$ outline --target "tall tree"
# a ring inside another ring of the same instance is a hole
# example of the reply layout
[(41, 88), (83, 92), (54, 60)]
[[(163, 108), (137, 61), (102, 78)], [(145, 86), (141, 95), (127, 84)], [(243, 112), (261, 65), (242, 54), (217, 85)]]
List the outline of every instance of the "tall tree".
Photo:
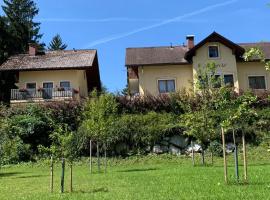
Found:
[[(34, 1), (30, 0), (3, 0), (4, 4), (2, 8), (7, 18), (8, 26), (9, 24), (10, 33), (14, 40), (13, 52), (11, 53), (22, 53), (27, 51), (29, 42), (40, 44), (40, 40), (42, 36), (43, 35), (39, 33), (40, 29), (40, 23), (34, 22), (34, 17), (38, 14), (39, 10), (36, 5)], [(43, 44), (40, 45), (43, 46)]]
[(51, 50), (63, 50), (67, 48), (67, 45), (62, 42), (62, 39), (60, 35), (58, 33), (56, 36), (55, 35), (49, 45), (48, 49)]

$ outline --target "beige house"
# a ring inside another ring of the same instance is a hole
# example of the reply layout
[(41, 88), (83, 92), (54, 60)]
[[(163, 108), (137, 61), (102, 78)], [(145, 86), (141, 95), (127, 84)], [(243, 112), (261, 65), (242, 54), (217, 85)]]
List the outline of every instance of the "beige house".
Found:
[(12, 56), (4, 63), (0, 67), (0, 71), (4, 72), (8, 71), (13, 73), (16, 77), (16, 89), (11, 89), (10, 98), (11, 103), (33, 102), (78, 100), (87, 97), (89, 92), (95, 88), (100, 90), (101, 86), (99, 71), (98, 59), (96, 50), (70, 50), (56, 51), (38, 52), (36, 45), (29, 45), (29, 54), (24, 54)]
[(266, 59), (270, 59), (270, 43), (253, 43), (237, 44), (214, 32), (196, 45), (194, 43), (194, 35), (187, 36), (187, 44), (182, 46), (159, 47), (139, 48), (128, 48), (126, 51), (126, 65), (127, 69), (129, 90), (132, 95), (137, 94), (143, 95), (148, 94), (157, 95), (163, 93), (177, 92), (183, 89), (194, 89), (194, 84), (197, 78), (198, 66), (202, 67), (211, 62), (215, 62), (217, 67), (217, 72), (216, 76), (221, 78), (224, 84), (233, 86), (237, 92), (250, 89), (261, 91), (270, 90), (270, 73), (266, 71), (264, 64), (255, 59), (249, 62), (244, 62), (243, 55), (246, 50), (252, 47), (259, 47), (264, 52)]

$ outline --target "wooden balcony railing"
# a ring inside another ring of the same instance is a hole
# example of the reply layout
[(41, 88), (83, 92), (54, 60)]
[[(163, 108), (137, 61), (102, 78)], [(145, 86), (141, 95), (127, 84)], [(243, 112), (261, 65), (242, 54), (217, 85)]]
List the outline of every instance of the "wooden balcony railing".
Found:
[(43, 88), (41, 89), (11, 89), (11, 101), (27, 101), (44, 100), (48, 100), (67, 99), (73, 99), (78, 93), (78, 91), (72, 88)]

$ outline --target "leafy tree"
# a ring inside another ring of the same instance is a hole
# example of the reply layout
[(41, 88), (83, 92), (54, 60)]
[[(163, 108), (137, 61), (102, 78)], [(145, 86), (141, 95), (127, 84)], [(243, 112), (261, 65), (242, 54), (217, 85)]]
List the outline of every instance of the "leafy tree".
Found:
[(62, 39), (60, 35), (58, 33), (56, 36), (55, 35), (49, 45), (48, 49), (51, 50), (63, 50), (67, 48), (67, 45), (62, 42)]
[[(22, 53), (28, 51), (28, 43), (31, 42), (38, 44), (40, 44), (39, 40), (40, 40), (43, 35), (39, 33), (40, 29), (40, 23), (34, 22), (33, 19), (37, 15), (39, 11), (34, 1), (30, 0), (3, 0), (4, 6), (3, 4), (2, 8), (7, 18), (7, 23), (9, 27), (10, 33), (13, 39), (12, 53)], [(42, 43), (41, 46), (45, 46)]]
[(258, 60), (264, 64), (267, 71), (270, 71), (270, 61), (267, 61), (265, 58), (265, 56), (262, 50), (258, 47), (254, 47), (252, 48), (251, 48), (247, 51), (246, 52), (244, 55), (245, 62), (246, 61), (250, 61), (254, 59)]
[(118, 112), (117, 104), (116, 101), (115, 97), (111, 94), (102, 94), (98, 96), (96, 91), (95, 91), (91, 93), (91, 98), (86, 102), (84, 112), (84, 119), (80, 128), (81, 132), (85, 133), (86, 136), (89, 137), (94, 140), (102, 142), (111, 142), (115, 139), (115, 135), (113, 134), (111, 126), (113, 126), (114, 123), (116, 119)]

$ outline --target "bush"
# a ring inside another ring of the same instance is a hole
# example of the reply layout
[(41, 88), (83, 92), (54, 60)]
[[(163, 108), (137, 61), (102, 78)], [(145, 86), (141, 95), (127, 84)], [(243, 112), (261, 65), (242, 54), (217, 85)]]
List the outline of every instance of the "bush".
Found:
[(214, 156), (222, 156), (223, 154), (223, 150), (222, 146), (219, 142), (215, 140), (215, 141), (210, 142), (209, 146), (208, 147), (209, 152), (213, 153)]

